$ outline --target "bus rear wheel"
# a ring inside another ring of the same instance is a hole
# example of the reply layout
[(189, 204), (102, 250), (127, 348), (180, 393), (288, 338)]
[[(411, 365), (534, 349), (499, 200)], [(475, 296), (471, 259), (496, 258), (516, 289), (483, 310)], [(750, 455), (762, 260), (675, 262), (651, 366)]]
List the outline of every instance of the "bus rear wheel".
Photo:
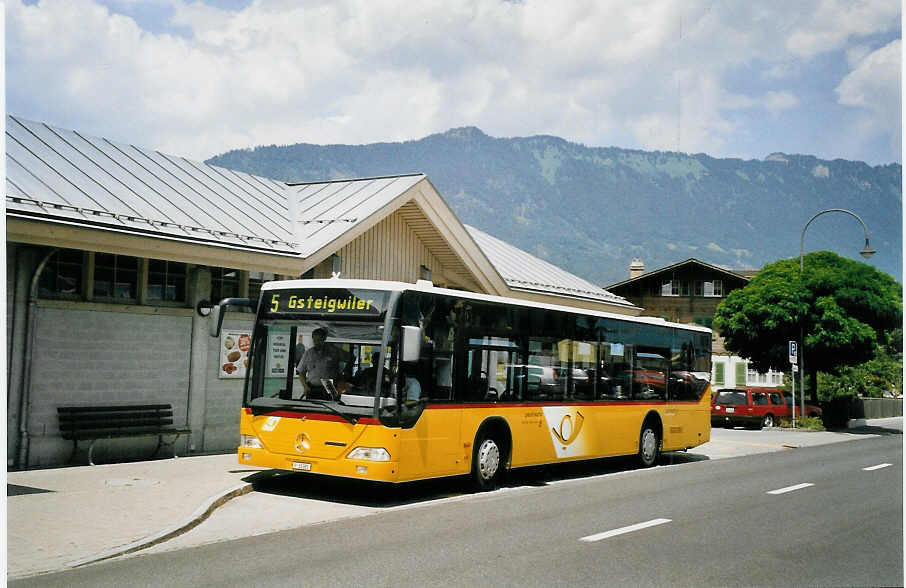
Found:
[(643, 425), (640, 435), (638, 458), (642, 467), (651, 467), (656, 463), (660, 450), (660, 434), (651, 421), (646, 421)]
[(476, 442), (473, 454), (472, 473), (473, 480), (480, 491), (494, 490), (499, 484), (503, 471), (504, 457), (501, 444), (493, 436), (485, 434), (480, 436)]

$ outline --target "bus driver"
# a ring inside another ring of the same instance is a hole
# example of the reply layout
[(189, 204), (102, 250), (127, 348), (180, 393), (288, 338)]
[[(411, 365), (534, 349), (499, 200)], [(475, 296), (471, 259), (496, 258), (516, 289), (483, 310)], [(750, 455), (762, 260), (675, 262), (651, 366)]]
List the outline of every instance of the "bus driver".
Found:
[(303, 388), (302, 398), (330, 399), (331, 395), (322, 384), (322, 380), (337, 380), (344, 375), (341, 364), (345, 363), (347, 367), (351, 367), (351, 362), (344, 352), (335, 346), (326, 342), (328, 331), (322, 327), (315, 329), (312, 333), (313, 346), (306, 350), (298, 364), (296, 370)]

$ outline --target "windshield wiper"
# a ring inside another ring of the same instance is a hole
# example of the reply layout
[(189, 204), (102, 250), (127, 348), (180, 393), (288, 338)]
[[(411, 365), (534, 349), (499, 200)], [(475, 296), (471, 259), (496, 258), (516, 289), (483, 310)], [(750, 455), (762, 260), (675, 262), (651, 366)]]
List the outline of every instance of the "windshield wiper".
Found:
[(357, 419), (349, 416), (343, 413), (334, 407), (328, 404), (325, 404), (329, 401), (314, 399), (300, 399), (301, 402), (308, 402), (325, 408), (339, 416), (348, 422), (353, 425), (357, 424)]
[(287, 402), (270, 403), (258, 405), (258, 406), (270, 408), (278, 408), (293, 411), (299, 411), (299, 402), (307, 402), (311, 404), (325, 408), (334, 413), (353, 425), (357, 424), (357, 419), (349, 416), (341, 412), (334, 407), (325, 403), (329, 401), (314, 399), (294, 399), (291, 403)]

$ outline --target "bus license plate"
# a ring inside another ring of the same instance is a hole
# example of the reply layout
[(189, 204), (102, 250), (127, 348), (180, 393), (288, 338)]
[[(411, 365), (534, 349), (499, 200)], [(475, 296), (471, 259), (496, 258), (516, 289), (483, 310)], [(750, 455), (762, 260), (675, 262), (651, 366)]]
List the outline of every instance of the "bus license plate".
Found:
[(292, 466), (294, 470), (301, 471), (311, 471), (311, 463), (301, 462), (293, 462)]

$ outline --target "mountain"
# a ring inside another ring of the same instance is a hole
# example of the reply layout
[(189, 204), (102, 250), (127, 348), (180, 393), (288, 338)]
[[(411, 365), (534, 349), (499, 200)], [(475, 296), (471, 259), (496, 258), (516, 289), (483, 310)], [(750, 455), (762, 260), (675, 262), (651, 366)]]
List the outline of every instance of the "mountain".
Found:
[[(638, 256), (650, 271), (692, 257), (730, 269), (758, 268), (777, 259), (798, 256), (801, 231), (813, 214), (828, 208), (845, 208), (862, 217), (870, 232), (872, 246), (879, 251), (869, 262), (902, 282), (902, 170), (899, 164), (875, 166), (840, 159), (828, 161), (805, 155), (770, 154), (763, 160), (717, 159), (704, 154), (641, 151), (610, 147), (588, 147), (551, 136), (494, 138), (473, 127), (464, 127), (406, 142), (359, 145), (312, 145), (267, 146), (231, 151), (208, 159), (208, 163), (285, 181), (304, 181), (388, 175), (424, 171), (461, 220), (585, 278), (605, 286), (626, 279), (631, 259)], [(828, 248), (848, 257), (854, 257), (865, 241), (858, 221), (846, 214), (828, 214), (811, 224), (805, 242), (805, 252)]]

